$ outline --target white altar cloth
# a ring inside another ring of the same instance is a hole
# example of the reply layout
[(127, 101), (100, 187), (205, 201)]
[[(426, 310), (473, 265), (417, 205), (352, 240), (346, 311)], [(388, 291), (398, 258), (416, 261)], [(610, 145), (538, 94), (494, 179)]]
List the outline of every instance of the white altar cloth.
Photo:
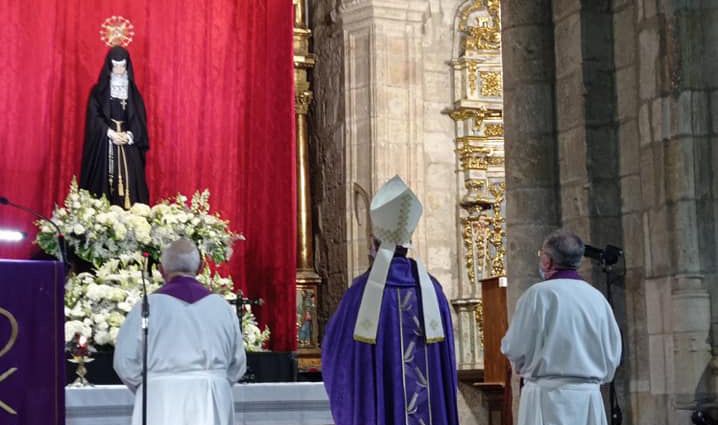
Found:
[[(326, 392), (321, 382), (313, 383), (272, 383), (238, 384), (234, 387), (236, 425), (333, 425)], [(112, 385), (86, 388), (66, 388), (66, 425), (129, 425), (134, 398), (131, 392), (123, 386)]]

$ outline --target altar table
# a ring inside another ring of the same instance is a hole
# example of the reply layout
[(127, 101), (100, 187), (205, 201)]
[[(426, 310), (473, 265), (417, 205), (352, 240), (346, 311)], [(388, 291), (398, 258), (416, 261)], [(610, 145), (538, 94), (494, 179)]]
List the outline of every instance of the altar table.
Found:
[[(321, 382), (293, 382), (291, 383), (264, 383), (238, 384), (233, 387), (235, 404), (235, 424), (260, 425), (333, 425), (327, 395)], [(66, 425), (129, 425), (134, 399), (132, 393), (123, 386), (115, 385), (108, 385), (85, 388), (65, 388), (66, 414)]]

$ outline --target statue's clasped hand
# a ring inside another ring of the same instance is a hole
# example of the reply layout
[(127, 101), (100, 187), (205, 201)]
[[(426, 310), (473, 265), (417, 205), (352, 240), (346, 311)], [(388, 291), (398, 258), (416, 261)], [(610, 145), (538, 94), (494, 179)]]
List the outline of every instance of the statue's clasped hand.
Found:
[(128, 132), (120, 132), (112, 131), (110, 134), (110, 138), (114, 144), (120, 146), (128, 144), (131, 140), (127, 133)]

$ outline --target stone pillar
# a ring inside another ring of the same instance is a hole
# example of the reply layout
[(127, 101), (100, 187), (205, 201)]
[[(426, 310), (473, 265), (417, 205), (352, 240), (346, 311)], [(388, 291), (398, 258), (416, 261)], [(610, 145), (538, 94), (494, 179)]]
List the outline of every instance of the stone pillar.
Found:
[(502, 25), (504, 100), (506, 175), (506, 217), (508, 242), (506, 265), (507, 269), (509, 309), (511, 313), (517, 299), (531, 283), (539, 280), (536, 253), (546, 235), (560, 225), (560, 199), (558, 191), (558, 173), (554, 101), (554, 67), (553, 30), (550, 0), (539, 0), (530, 2), (515, 0), (502, 1)]
[[(371, 196), (380, 185), (398, 173), (406, 181), (425, 203), (424, 193), (423, 116), (423, 77), (422, 24), (427, 5), (424, 1), (408, 0), (399, 1), (375, 0), (345, 2), (339, 9), (344, 38), (345, 64), (344, 91), (347, 95), (345, 128), (347, 181), (358, 184)], [(363, 273), (367, 265), (366, 234), (358, 225), (355, 215), (353, 189), (347, 187), (347, 212), (349, 277)], [(425, 227), (421, 222), (413, 241), (420, 257), (425, 257)]]
[(341, 24), (333, 1), (310, 1), (310, 23), (313, 34), (313, 49), (318, 64), (313, 70), (313, 84), (314, 100), (311, 105), (309, 116), (311, 129), (309, 149), (310, 170), (313, 200), (312, 210), (315, 218), (315, 255), (317, 270), (323, 281), (321, 287), (320, 324), (324, 325), (338, 304), (348, 285), (347, 256), (347, 194), (352, 186), (346, 177), (344, 133), (345, 102), (344, 81), (344, 45)]
[[(524, 1), (516, 0), (502, 1), (502, 60), (503, 64), (506, 177), (507, 270), (509, 315), (512, 314), (517, 299), (531, 283), (539, 280), (536, 254), (546, 234), (560, 225), (560, 200), (558, 188), (558, 172), (554, 101), (554, 36), (551, 12), (551, 0)], [(517, 378), (513, 384), (514, 407), (518, 401), (519, 391)]]
[(713, 129), (709, 118), (714, 107), (709, 100), (711, 89), (718, 81), (716, 60), (707, 52), (715, 52), (718, 47), (711, 19), (715, 20), (718, 4), (664, 1), (643, 3), (636, 13), (638, 32), (638, 111), (642, 197), (647, 323), (650, 352), (650, 394), (654, 397), (660, 416), (664, 409), (668, 424), (688, 423), (691, 411), (708, 398), (714, 398), (712, 358), (711, 317), (712, 288), (716, 286), (716, 240), (715, 179), (711, 176), (715, 167), (715, 149), (711, 143)]
[(709, 397), (715, 399), (714, 388), (710, 387), (713, 372), (711, 368), (710, 297), (706, 283), (715, 286), (716, 255), (715, 218), (711, 203), (711, 170), (715, 168), (702, 158), (710, 158), (712, 147), (708, 138), (710, 110), (708, 87), (714, 87), (718, 79), (710, 73), (718, 70), (714, 59), (707, 59), (706, 50), (716, 50), (718, 42), (710, 37), (716, 33), (711, 29), (718, 5), (698, 4), (675, 2), (664, 10), (668, 20), (664, 35), (667, 45), (664, 69), (671, 73), (658, 79), (658, 89), (665, 92), (672, 88), (674, 96), (660, 98), (664, 110), (661, 117), (651, 115), (652, 123), (660, 122), (663, 131), (653, 133), (654, 141), (664, 145), (665, 201), (669, 223), (672, 228), (672, 242), (671, 251), (674, 357), (674, 391), (677, 404), (703, 402)]
[[(586, 243), (602, 248), (609, 244), (620, 247), (623, 243), (618, 147), (616, 127), (616, 99), (614, 77), (613, 13), (604, 3), (593, 0), (569, 0), (553, 3), (556, 77), (556, 105), (559, 175), (561, 198), (561, 225), (579, 235)], [(617, 281), (615, 272), (610, 290), (614, 310), (620, 329), (626, 331), (624, 286)], [(585, 260), (582, 268), (584, 277), (608, 296), (607, 276), (597, 262)], [(624, 395), (628, 387), (624, 378), (629, 369), (623, 367), (618, 370), (616, 378), (616, 391), (625, 416), (630, 416), (630, 407)], [(622, 352), (629, 355), (633, 347), (627, 344)]]
[[(617, 179), (620, 185), (623, 240), (621, 246), (625, 253), (624, 303), (626, 316), (622, 322), (624, 353), (621, 374), (627, 393), (623, 400), (625, 422), (635, 424), (654, 424), (667, 415), (659, 410), (660, 406), (649, 394), (649, 367), (651, 353), (646, 335), (646, 287), (644, 283), (644, 242), (642, 220), (640, 145), (638, 133), (638, 80), (637, 26), (636, 15), (639, 4), (631, 0), (613, 2), (613, 58), (615, 70), (614, 76), (616, 97), (615, 114), (617, 129), (618, 168)], [(657, 300), (653, 304), (658, 311), (665, 307)], [(657, 352), (653, 355), (664, 357), (662, 352)]]

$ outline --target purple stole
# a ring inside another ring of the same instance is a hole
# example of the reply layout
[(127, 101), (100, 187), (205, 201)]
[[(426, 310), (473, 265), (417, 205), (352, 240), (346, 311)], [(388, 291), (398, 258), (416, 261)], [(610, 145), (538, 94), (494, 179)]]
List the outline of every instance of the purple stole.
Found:
[(579, 280), (583, 281), (584, 279), (580, 276), (576, 270), (568, 269), (559, 270), (546, 280), (563, 279), (572, 279)]
[(167, 282), (159, 289), (154, 293), (168, 295), (174, 297), (190, 304), (192, 304), (213, 293), (194, 278), (189, 276), (176, 276)]

